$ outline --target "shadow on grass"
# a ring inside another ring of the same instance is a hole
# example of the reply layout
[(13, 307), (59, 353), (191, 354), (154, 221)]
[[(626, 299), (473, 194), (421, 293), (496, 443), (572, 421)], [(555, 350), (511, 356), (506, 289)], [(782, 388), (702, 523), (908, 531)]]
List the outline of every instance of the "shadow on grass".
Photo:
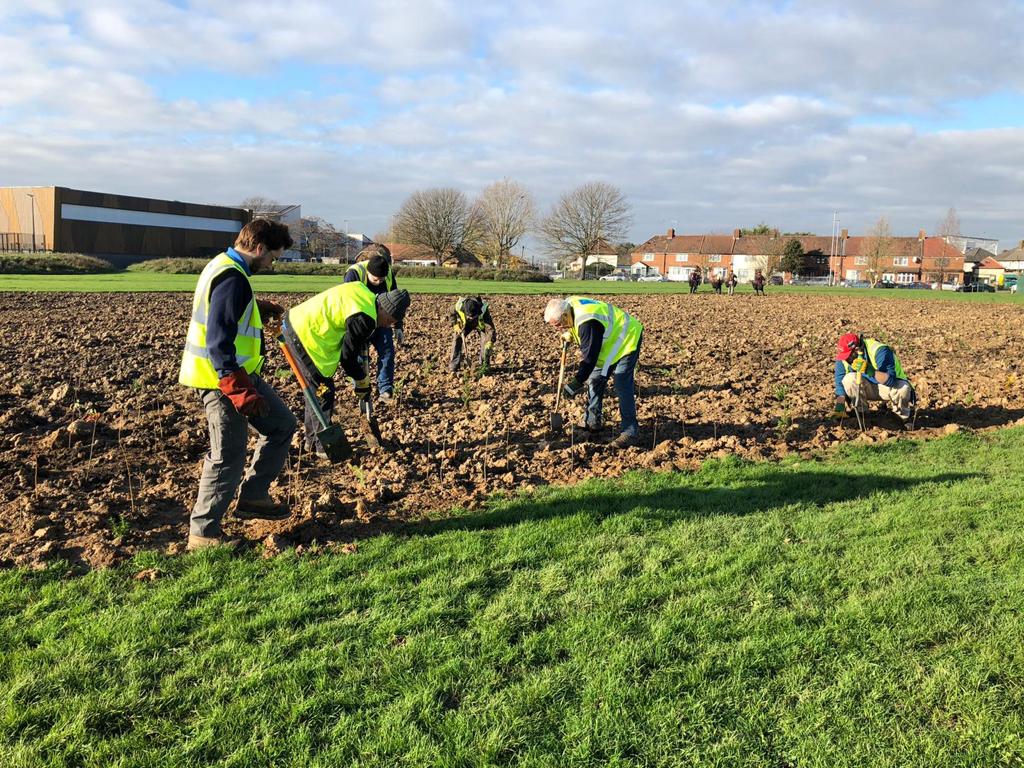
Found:
[[(605, 481), (587, 482), (572, 490), (560, 489), (552, 496), (547, 493), (525, 496), (485, 510), (443, 520), (401, 526), (399, 533), (414, 535), (431, 535), (444, 532), (496, 529), (522, 523), (583, 514), (597, 520), (628, 513), (640, 513), (644, 518), (668, 523), (716, 515), (744, 516), (790, 505), (823, 506), (832, 503), (862, 499), (883, 493), (903, 492), (920, 485), (953, 483), (983, 477), (976, 473), (945, 473), (916, 478), (838, 472), (834, 471), (792, 472), (780, 470), (764, 475), (755, 467), (739, 467), (737, 473), (739, 481), (735, 487), (721, 487), (722, 476), (708, 475), (708, 481), (715, 487), (699, 487), (700, 474), (681, 477), (674, 485), (663, 475), (631, 475), (611, 485)], [(645, 481), (660, 487), (645, 492), (640, 485)]]

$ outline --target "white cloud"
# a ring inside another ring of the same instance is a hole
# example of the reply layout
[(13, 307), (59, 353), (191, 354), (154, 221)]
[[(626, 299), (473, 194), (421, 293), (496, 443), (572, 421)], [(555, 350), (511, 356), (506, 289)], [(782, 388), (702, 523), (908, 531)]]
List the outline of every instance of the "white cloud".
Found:
[[(168, 2), (98, 0), (92, 3), (23, 1), (0, 8), (0, 142), (0, 177), (6, 183), (53, 183), (139, 194), (229, 202), (260, 193), (303, 203), (305, 210), (373, 231), (383, 227), (406, 193), (423, 186), (454, 185), (472, 192), (505, 175), (532, 186), (543, 204), (581, 181), (597, 177), (623, 186), (636, 206), (636, 240), (677, 221), (677, 230), (726, 230), (766, 219), (785, 229), (828, 231), (833, 208), (841, 208), (845, 226), (864, 228), (885, 212), (899, 231), (928, 228), (953, 204), (970, 230), (974, 222), (1006, 240), (1022, 236), (1016, 202), (1024, 173), (1021, 129), (929, 132), (918, 126), (925, 117), (940, 125), (955, 112), (953, 104), (996, 94), (1020, 94), (1024, 69), (1018, 42), (1024, 27), (1020, 5), (1009, 0), (973, 5), (945, 0), (930, 2), (649, 2), (627, 7), (610, 0), (555, 0), (506, 4), (446, 0), (265, 3), (261, 0), (196, 0), (185, 7)], [(165, 84), (197, 81), (194, 94)]]

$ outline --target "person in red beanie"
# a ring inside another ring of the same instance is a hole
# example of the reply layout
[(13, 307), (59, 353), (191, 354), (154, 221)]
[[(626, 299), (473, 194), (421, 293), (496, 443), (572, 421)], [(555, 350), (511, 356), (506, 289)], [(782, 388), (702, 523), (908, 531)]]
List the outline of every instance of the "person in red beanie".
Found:
[(905, 425), (910, 423), (916, 398), (913, 388), (892, 348), (876, 339), (863, 337), (855, 333), (845, 333), (837, 340), (834, 372), (835, 378), (835, 402), (834, 415), (840, 419), (846, 415), (848, 405), (863, 408), (866, 402), (879, 401), (886, 403)]

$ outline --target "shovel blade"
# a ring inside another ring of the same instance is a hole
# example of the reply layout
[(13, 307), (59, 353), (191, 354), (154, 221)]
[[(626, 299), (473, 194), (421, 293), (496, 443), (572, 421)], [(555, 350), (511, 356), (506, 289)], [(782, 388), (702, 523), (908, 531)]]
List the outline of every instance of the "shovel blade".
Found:
[(333, 463), (337, 463), (351, 457), (353, 453), (352, 446), (348, 441), (340, 425), (332, 425), (316, 433), (317, 437), (329, 459)]
[(553, 432), (561, 432), (564, 427), (564, 419), (562, 415), (557, 413), (552, 413), (550, 416), (550, 430)]

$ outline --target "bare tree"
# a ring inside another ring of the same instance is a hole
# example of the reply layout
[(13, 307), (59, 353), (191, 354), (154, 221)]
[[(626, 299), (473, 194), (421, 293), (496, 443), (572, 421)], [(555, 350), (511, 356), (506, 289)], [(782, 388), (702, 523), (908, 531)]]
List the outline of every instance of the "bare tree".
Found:
[(402, 204), (394, 219), (394, 239), (399, 242), (424, 246), (430, 250), (440, 263), (449, 255), (462, 248), (471, 252), (476, 248), (480, 235), (478, 214), (461, 191), (451, 188), (435, 188), (412, 193)]
[[(948, 237), (961, 235), (960, 220), (954, 207), (950, 207), (947, 212), (946, 217), (936, 225), (936, 235), (943, 238), (944, 242), (948, 245)], [(940, 284), (944, 283), (945, 275), (953, 265), (953, 258), (948, 253), (946, 248), (942, 248), (934, 263), (935, 267), (934, 274)]]
[(759, 234), (751, 237), (754, 243), (757, 256), (755, 260), (756, 268), (761, 270), (766, 279), (781, 270), (787, 242), (786, 238), (780, 237), (777, 230), (772, 230), (767, 234)]
[(275, 213), (281, 210), (283, 206), (278, 201), (262, 196), (251, 196), (246, 198), (239, 203), (239, 207), (246, 209), (252, 212), (254, 218), (259, 218), (270, 213)]
[(871, 286), (875, 287), (882, 278), (886, 266), (891, 264), (895, 251), (895, 244), (888, 219), (882, 216), (868, 233), (862, 242), (860, 255), (865, 259)]
[(955, 208), (950, 207), (944, 219), (936, 224), (936, 234), (941, 237), (958, 236), (961, 234), (961, 226), (959, 218)]
[(506, 179), (486, 187), (475, 204), (475, 218), (479, 222), (481, 250), (494, 266), (506, 266), (513, 251), (532, 224), (535, 214), (535, 206), (532, 196), (524, 186), (516, 182)]
[(301, 243), (307, 259), (336, 255), (341, 243), (342, 236), (338, 233), (334, 225), (319, 217), (302, 217), (301, 222), (301, 238), (296, 241)]
[(612, 241), (624, 238), (632, 222), (631, 207), (619, 189), (604, 182), (589, 182), (563, 195), (540, 224), (539, 232), (549, 253), (563, 259), (582, 257), (582, 273), (585, 277), (588, 258), (596, 249), (601, 241)]

